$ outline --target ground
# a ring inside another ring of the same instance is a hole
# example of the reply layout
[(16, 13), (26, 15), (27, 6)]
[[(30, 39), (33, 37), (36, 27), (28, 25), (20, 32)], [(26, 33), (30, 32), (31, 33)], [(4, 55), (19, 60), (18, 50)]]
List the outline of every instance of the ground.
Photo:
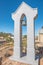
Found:
[[(12, 55), (13, 53), (13, 48), (14, 44), (13, 46), (11, 42), (10, 45), (8, 43), (6, 47), (6, 45), (0, 47), (0, 56), (3, 56), (3, 60), (1, 65), (31, 65), (29, 64), (22, 63), (15, 61), (13, 61), (9, 59), (9, 54)], [(43, 65), (43, 56), (40, 60), (40, 65)], [(23, 41), (24, 41), (24, 40), (23, 39)], [(24, 45), (24, 44), (23, 43), (23, 45)]]
[(21, 63), (16, 61), (12, 61), (7, 58), (5, 62), (2, 63), (2, 65), (31, 65), (29, 64)]
[[(13, 61), (8, 58), (7, 58), (5, 62), (2, 63), (2, 65), (31, 65), (29, 64), (22, 63), (15, 61)], [(40, 65), (43, 65), (43, 58), (41, 58), (40, 61)]]
[(43, 58), (41, 58), (40, 61), (40, 65), (43, 65)]

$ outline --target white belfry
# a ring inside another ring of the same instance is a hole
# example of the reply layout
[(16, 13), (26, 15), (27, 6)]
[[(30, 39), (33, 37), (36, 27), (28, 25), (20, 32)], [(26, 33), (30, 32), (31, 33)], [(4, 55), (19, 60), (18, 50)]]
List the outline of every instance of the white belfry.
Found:
[[(34, 41), (34, 20), (37, 16), (38, 12), (37, 14), (37, 8), (33, 8), (29, 6), (24, 2), (22, 2), (22, 3), (19, 7), (15, 13), (12, 13), (12, 18), (14, 21), (15, 22), (14, 27), (15, 25), (14, 30), (14, 47), (13, 56), (10, 57), (11, 60), (17, 61), (29, 64), (34, 65), (38, 65), (38, 60), (39, 59), (35, 60), (35, 54)], [(21, 38), (21, 31), (22, 33), (21, 28), (21, 24), (20, 19), (22, 14), (25, 14), (27, 19), (27, 55), (23, 57), (20, 57), (20, 52), (21, 54), (20, 50)]]

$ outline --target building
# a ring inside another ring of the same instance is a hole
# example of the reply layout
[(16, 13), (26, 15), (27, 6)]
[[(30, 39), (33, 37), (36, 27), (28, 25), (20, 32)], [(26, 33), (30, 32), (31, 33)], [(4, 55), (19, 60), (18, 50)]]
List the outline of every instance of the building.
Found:
[(39, 58), (42, 58), (43, 56), (43, 26), (39, 31), (39, 35), (36, 37), (35, 42), (36, 53), (36, 57), (38, 55)]
[(43, 47), (43, 26), (39, 31), (39, 35), (36, 37), (35, 42), (36, 46), (39, 47)]

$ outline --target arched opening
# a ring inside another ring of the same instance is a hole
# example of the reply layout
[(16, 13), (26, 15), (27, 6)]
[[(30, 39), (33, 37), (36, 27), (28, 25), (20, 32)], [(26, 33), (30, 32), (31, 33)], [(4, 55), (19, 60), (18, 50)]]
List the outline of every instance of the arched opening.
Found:
[(20, 28), (21, 34), (20, 32), (21, 36), (20, 34), (21, 38), (20, 36), (21, 40), (20, 43), (21, 41), (20, 46), (20, 57), (26, 56), (27, 52), (27, 20), (25, 14), (22, 14), (20, 21), (21, 25), (20, 24), (21, 30)]

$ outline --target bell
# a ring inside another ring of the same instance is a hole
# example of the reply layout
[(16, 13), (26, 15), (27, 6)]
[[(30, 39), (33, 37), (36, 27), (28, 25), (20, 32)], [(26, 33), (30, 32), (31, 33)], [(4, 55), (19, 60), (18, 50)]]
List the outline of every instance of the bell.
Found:
[(21, 19), (22, 26), (26, 26), (26, 24), (27, 20), (25, 15), (24, 14), (22, 15), (20, 21)]
[(24, 21), (22, 21), (22, 26), (26, 26), (26, 22)]
[(22, 26), (26, 26), (26, 21), (22, 20)]

